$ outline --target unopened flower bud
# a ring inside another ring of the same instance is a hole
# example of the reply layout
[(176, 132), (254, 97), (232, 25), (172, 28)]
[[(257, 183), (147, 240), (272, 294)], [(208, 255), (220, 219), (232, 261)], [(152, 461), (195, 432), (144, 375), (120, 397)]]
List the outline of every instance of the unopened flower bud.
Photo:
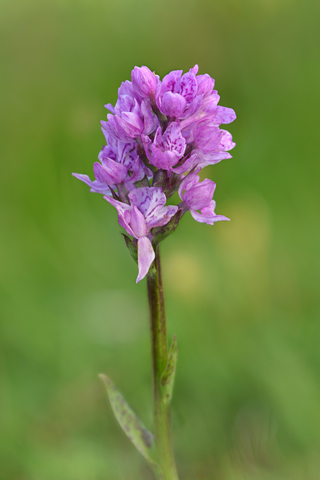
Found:
[(150, 97), (154, 91), (157, 83), (156, 75), (146, 66), (140, 67), (134, 67), (131, 74), (132, 83), (134, 88), (140, 96), (144, 98), (146, 97)]

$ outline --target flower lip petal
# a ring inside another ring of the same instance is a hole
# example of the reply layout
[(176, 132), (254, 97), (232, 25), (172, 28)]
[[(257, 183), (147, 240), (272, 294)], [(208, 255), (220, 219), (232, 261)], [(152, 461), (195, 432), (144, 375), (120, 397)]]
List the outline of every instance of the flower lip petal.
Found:
[(140, 282), (147, 274), (151, 265), (155, 258), (155, 253), (153, 249), (152, 245), (148, 237), (145, 236), (138, 239), (138, 261), (139, 273), (137, 278), (136, 283)]
[(191, 210), (190, 212), (193, 218), (200, 223), (206, 223), (212, 226), (215, 222), (220, 221), (230, 221), (230, 219), (222, 215), (216, 215), (208, 213), (200, 213), (195, 210)]
[(196, 210), (192, 210), (190, 211), (193, 218), (200, 223), (206, 223), (212, 226), (215, 222), (220, 221), (227, 221), (231, 220), (229, 218), (222, 215), (216, 215), (215, 212), (215, 206), (216, 204), (214, 200), (212, 200), (207, 207), (200, 209), (201, 213), (197, 212)]

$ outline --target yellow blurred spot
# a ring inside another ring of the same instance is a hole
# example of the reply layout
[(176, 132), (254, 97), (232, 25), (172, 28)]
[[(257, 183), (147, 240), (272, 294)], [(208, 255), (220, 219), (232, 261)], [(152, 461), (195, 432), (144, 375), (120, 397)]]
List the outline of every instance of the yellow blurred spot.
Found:
[(225, 206), (224, 210), (231, 220), (228, 224), (220, 225), (212, 233), (216, 238), (219, 248), (219, 255), (222, 268), (226, 273), (228, 280), (228, 290), (238, 308), (252, 309), (259, 311), (269, 303), (271, 280), (271, 268), (270, 247), (272, 230), (270, 212), (267, 204), (260, 196), (253, 194), (245, 198), (240, 199), (235, 203)]
[(212, 233), (218, 240), (221, 249), (234, 265), (240, 269), (255, 269), (257, 266), (257, 262), (265, 262), (269, 249), (271, 233), (271, 222), (269, 208), (265, 201), (257, 195), (253, 195), (225, 207), (231, 220), (228, 224), (214, 230)]
[(175, 251), (169, 256), (167, 256), (164, 266), (165, 281), (168, 288), (170, 288), (171, 292), (184, 298), (192, 301), (197, 295), (201, 294), (203, 279), (205, 274), (204, 269), (200, 262), (199, 255), (197, 256), (191, 252), (183, 251)]

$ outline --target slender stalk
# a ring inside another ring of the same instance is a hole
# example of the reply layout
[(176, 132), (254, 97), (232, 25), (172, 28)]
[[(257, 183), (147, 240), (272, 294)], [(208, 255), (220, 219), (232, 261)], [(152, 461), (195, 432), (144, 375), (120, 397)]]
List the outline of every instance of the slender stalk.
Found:
[(161, 273), (159, 246), (155, 249), (156, 255), (155, 260), (147, 276), (149, 305), (150, 309), (151, 332), (152, 352), (153, 374), (154, 412), (155, 439), (158, 455), (158, 461), (163, 471), (164, 476), (164, 480), (178, 480), (178, 476), (175, 463), (171, 437), (170, 406), (164, 402), (161, 386), (161, 376), (166, 366), (168, 358), (168, 347), (164, 298)]

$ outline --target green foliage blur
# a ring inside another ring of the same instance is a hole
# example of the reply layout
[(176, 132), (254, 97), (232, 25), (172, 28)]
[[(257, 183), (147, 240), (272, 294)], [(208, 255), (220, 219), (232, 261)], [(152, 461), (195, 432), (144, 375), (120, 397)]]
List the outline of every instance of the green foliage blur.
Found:
[(90, 0), (0, 1), (1, 95), (0, 133), (1, 165), (0, 189), (1, 209), (0, 259), (0, 480), (152, 480), (150, 469), (116, 424), (97, 374), (107, 372), (149, 429), (153, 425), (148, 311), (145, 280), (136, 286), (137, 268), (126, 249), (114, 209), (75, 178), (70, 172), (92, 174), (92, 166), (104, 142), (99, 121), (106, 118), (105, 103), (114, 103), (120, 83), (129, 78), (133, 66), (147, 65), (161, 76), (176, 68), (187, 70), (198, 62), (201, 72), (214, 76), (222, 105), (234, 108), (239, 118), (229, 128), (237, 144), (231, 158), (203, 172), (217, 183), (217, 212), (232, 219), (212, 226), (198, 224), (187, 214), (174, 234), (161, 244), (169, 335), (178, 334), (179, 358), (172, 408), (173, 438), (181, 480), (320, 480), (320, 314), (319, 309), (320, 263), (319, 190), (320, 167), (317, 143), (320, 105), (319, 84), (319, 2), (292, 0), (164, 0), (160, 1)]

